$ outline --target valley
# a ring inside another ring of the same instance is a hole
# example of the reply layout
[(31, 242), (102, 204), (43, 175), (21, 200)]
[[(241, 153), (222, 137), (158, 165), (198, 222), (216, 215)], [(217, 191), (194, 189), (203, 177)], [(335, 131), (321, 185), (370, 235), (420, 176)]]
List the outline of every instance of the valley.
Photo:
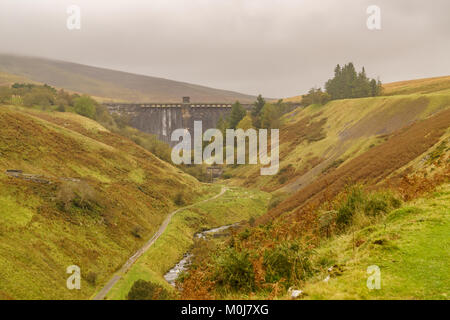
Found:
[[(62, 111), (56, 106), (25, 106), (19, 103), (0, 105), (0, 191), (0, 297), (4, 299), (75, 299), (116, 300), (131, 299), (142, 292), (137, 286), (151, 287), (153, 298), (190, 299), (291, 299), (292, 290), (302, 293), (296, 299), (385, 299), (397, 297), (407, 299), (446, 299), (449, 285), (444, 275), (448, 273), (448, 198), (450, 115), (450, 88), (447, 76), (385, 85), (385, 94), (374, 97), (332, 100), (324, 104), (312, 104), (285, 111), (276, 122), (280, 129), (279, 170), (276, 175), (261, 175), (262, 164), (223, 165), (224, 174), (212, 183), (201, 182), (191, 166), (178, 166), (170, 161), (170, 148), (107, 113), (98, 104), (95, 116), (81, 116), (76, 106), (78, 95)], [(382, 275), (382, 291), (370, 291), (365, 287), (366, 269), (370, 265), (380, 266)], [(68, 290), (66, 268), (72, 265), (81, 267), (81, 290)], [(163, 276), (188, 254), (190, 258), (188, 268), (177, 275), (174, 288)], [(195, 235), (207, 230), (230, 225), (235, 227), (213, 234)], [(429, 280), (421, 287), (419, 282), (424, 276)]]

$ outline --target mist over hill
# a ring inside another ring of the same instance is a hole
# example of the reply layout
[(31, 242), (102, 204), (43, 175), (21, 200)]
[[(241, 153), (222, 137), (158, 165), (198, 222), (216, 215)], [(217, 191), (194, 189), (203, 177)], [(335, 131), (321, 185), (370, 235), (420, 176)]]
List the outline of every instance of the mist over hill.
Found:
[(104, 100), (110, 100), (130, 102), (179, 102), (182, 96), (190, 96), (193, 102), (225, 102), (230, 103), (238, 100), (243, 103), (254, 102), (254, 96), (187, 83), (160, 78), (141, 75), (67, 62), (34, 57), (0, 54), (0, 72), (11, 74), (31, 80), (74, 91), (89, 94)]

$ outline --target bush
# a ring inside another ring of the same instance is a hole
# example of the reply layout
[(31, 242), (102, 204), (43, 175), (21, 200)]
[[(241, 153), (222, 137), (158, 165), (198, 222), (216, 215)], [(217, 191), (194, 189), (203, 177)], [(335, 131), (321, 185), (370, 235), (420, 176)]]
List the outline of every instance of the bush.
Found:
[(306, 106), (313, 104), (323, 105), (330, 101), (330, 97), (331, 98), (329, 94), (325, 92), (323, 92), (321, 88), (317, 89), (315, 88), (311, 88), (308, 93), (308, 94), (302, 96), (301, 105)]
[(184, 206), (186, 204), (183, 193), (179, 192), (180, 193), (177, 193), (175, 197), (174, 202), (177, 206)]
[(62, 104), (59, 104), (58, 108), (57, 109), (58, 112), (65, 112), (66, 111), (66, 107)]
[(225, 180), (231, 179), (232, 178), (232, 174), (230, 173), (223, 173), (222, 178)]
[(278, 179), (279, 184), (281, 185), (285, 184), (288, 180), (288, 177), (286, 176), (280, 176)]
[(171, 298), (170, 293), (166, 289), (159, 285), (154, 283), (142, 280), (137, 280), (133, 285), (128, 294), (127, 297), (128, 300), (167, 300)]
[(132, 230), (131, 232), (133, 236), (137, 238), (141, 238), (142, 236), (141, 237), (142, 228), (138, 226), (135, 226)]
[(251, 232), (247, 227), (245, 230), (240, 233), (239, 232), (239, 236), (240, 240), (245, 240), (249, 238), (251, 234)]
[(86, 277), (86, 281), (93, 286), (97, 285), (96, 284), (97, 278), (97, 274), (94, 272), (89, 272)]
[(23, 99), (23, 102), (25, 106), (32, 106), (37, 105), (46, 107), (54, 104), (54, 96), (49, 92), (47, 92), (43, 90), (33, 89), (31, 92), (26, 94)]
[(343, 230), (351, 224), (353, 223), (354, 217), (358, 214), (360, 215), (359, 219), (366, 217), (377, 217), (378, 215), (387, 213), (393, 209), (400, 207), (401, 201), (389, 192), (379, 192), (367, 193), (359, 186), (353, 186), (348, 189), (345, 199), (339, 203), (338, 202), (336, 217), (336, 223), (339, 229)]
[(238, 252), (235, 248), (229, 248), (216, 257), (215, 262), (216, 269), (214, 273), (214, 279), (218, 285), (235, 291), (250, 291), (254, 289), (255, 285), (254, 273), (253, 266), (250, 260), (250, 254), (246, 251), (242, 251)]
[(90, 185), (85, 182), (80, 182), (64, 181), (60, 186), (57, 195), (57, 202), (61, 209), (67, 212), (73, 207), (77, 207), (83, 209), (92, 209), (96, 203), (96, 192)]
[(365, 201), (363, 191), (360, 186), (354, 186), (347, 190), (347, 196), (345, 200), (341, 203), (337, 211), (337, 215), (336, 222), (338, 226), (342, 229), (351, 224), (354, 213), (358, 210), (363, 206)]
[(309, 258), (310, 252), (296, 243), (291, 243), (285, 242), (273, 248), (267, 249), (264, 254), (264, 265), (266, 273), (265, 281), (272, 283), (282, 280), (287, 288), (299, 280), (303, 280), (311, 273), (312, 269)]
[(95, 119), (96, 111), (96, 106), (97, 104), (95, 100), (94, 100), (90, 97), (86, 95), (83, 95), (82, 97), (76, 98), (74, 104), (74, 108), (75, 112), (83, 116), (93, 119)]

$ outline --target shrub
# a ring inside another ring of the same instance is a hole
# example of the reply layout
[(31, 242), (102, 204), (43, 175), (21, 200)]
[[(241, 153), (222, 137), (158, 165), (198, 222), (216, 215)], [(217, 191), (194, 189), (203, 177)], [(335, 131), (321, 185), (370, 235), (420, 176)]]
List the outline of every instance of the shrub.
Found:
[(171, 298), (170, 293), (166, 289), (159, 285), (154, 283), (142, 280), (137, 280), (133, 285), (128, 294), (127, 297), (128, 300), (167, 300)]
[(96, 284), (97, 278), (97, 274), (94, 272), (89, 272), (86, 277), (86, 281), (93, 286), (97, 285)]
[(282, 280), (287, 287), (291, 285), (296, 281), (305, 279), (307, 275), (311, 274), (312, 268), (309, 258), (310, 252), (297, 243), (296, 242), (292, 243), (285, 242), (273, 248), (267, 249), (264, 254), (264, 260), (263, 264), (265, 268), (266, 274), (265, 280), (272, 283)]
[(328, 211), (320, 212), (318, 221), (319, 223), (319, 229), (322, 234), (325, 233), (327, 238), (330, 236), (330, 231), (332, 228), (333, 224), (336, 219), (336, 214), (338, 213), (334, 210), (332, 210)]
[(57, 195), (57, 202), (61, 209), (65, 211), (69, 211), (73, 206), (83, 209), (92, 209), (96, 203), (96, 192), (90, 185), (85, 182), (80, 182), (64, 181), (60, 186)]
[(342, 202), (337, 210), (337, 214), (336, 221), (338, 227), (342, 229), (348, 226), (352, 221), (353, 216), (355, 212), (361, 208), (364, 204), (364, 196), (362, 188), (359, 186), (353, 186), (347, 190), (347, 195), (346, 199)]
[(35, 89), (33, 89), (33, 90), (25, 95), (23, 99), (23, 102), (25, 106), (31, 106), (35, 105), (44, 106), (49, 106), (54, 104), (54, 98), (51, 93)]
[(142, 236), (141, 237), (142, 228), (138, 226), (135, 226), (132, 230), (131, 232), (133, 236), (137, 238), (141, 238)]
[(288, 177), (286, 176), (280, 176), (278, 179), (279, 184), (281, 185), (285, 184), (288, 180)]
[(65, 112), (66, 110), (65, 106), (63, 104), (59, 104), (58, 109), (57, 107), (57, 111), (61, 112)]
[(215, 262), (216, 269), (214, 273), (214, 279), (218, 285), (236, 291), (250, 291), (254, 289), (255, 285), (254, 273), (253, 266), (250, 260), (250, 254), (246, 251), (238, 251), (234, 248), (228, 248), (216, 257)]
[(317, 88), (311, 88), (308, 93), (308, 94), (302, 96), (302, 100), (301, 103), (303, 106), (307, 106), (313, 104), (323, 105), (330, 101), (331, 98), (329, 94), (325, 92), (323, 92), (321, 88), (315, 89)]
[(247, 227), (245, 230), (240, 233), (239, 232), (239, 237), (241, 240), (245, 240), (248, 239), (251, 234), (251, 232)]
[(402, 202), (390, 192), (376, 192), (368, 193), (363, 190), (361, 186), (354, 186), (347, 189), (346, 197), (338, 204), (336, 212), (336, 223), (339, 229), (344, 229), (351, 224), (356, 216), (359, 221), (366, 220), (371, 217), (375, 217), (381, 214), (387, 213), (393, 209), (399, 208)]
[(82, 97), (76, 98), (74, 104), (74, 108), (75, 112), (81, 115), (89, 118), (94, 119), (96, 114), (96, 106), (97, 104), (95, 100), (86, 95), (83, 95)]
[(183, 193), (179, 192), (180, 193), (177, 193), (175, 197), (174, 202), (177, 206), (184, 206), (186, 204)]
[(226, 180), (229, 179), (233, 178), (232, 177), (232, 174), (230, 173), (223, 173), (222, 178)]

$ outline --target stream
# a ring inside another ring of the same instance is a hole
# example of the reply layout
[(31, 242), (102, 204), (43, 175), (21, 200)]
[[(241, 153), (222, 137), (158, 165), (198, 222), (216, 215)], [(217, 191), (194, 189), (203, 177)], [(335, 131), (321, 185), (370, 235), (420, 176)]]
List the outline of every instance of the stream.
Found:
[[(171, 269), (164, 275), (164, 278), (170, 285), (175, 286), (175, 282), (181, 272), (186, 271), (189, 266), (192, 257), (192, 253), (187, 252), (179, 262)], [(228, 229), (239, 224), (235, 223), (236, 224), (227, 225), (203, 231), (195, 234), (194, 237), (201, 239), (206, 239), (206, 235), (211, 235)]]

